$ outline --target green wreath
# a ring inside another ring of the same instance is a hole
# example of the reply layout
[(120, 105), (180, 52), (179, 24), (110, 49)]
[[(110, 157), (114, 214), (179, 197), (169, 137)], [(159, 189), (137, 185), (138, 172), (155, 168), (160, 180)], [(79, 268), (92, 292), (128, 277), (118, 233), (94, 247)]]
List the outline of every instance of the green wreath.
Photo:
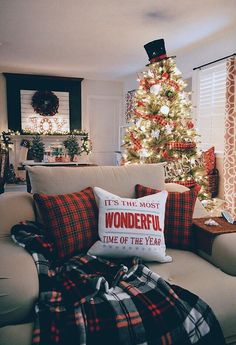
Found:
[(57, 112), (58, 114), (59, 101), (58, 97), (51, 91), (36, 91), (33, 96), (31, 104), (35, 112), (43, 116), (54, 116)]

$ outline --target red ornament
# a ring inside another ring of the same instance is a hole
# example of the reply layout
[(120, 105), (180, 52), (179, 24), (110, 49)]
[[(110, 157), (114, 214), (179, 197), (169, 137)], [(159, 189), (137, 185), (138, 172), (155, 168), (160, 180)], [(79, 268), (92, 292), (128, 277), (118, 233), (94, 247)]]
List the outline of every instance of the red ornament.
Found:
[(145, 104), (143, 102), (139, 101), (137, 103), (138, 106), (145, 106)]
[(165, 150), (165, 152), (164, 150), (162, 154), (163, 158), (168, 158), (169, 156), (168, 151)]
[(195, 125), (191, 122), (193, 121), (188, 121), (187, 124), (188, 129), (192, 129), (194, 126)]
[(168, 84), (173, 87), (176, 91), (179, 91), (179, 86), (175, 81), (171, 80), (170, 81), (169, 79)]
[(169, 78), (169, 74), (166, 72), (165, 71), (162, 75), (162, 79), (168, 79)]

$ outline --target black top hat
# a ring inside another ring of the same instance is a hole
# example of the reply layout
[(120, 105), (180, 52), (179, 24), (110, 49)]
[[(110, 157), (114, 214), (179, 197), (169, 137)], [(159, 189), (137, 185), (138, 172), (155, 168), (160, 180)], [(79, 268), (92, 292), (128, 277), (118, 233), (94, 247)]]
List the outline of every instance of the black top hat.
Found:
[[(152, 63), (163, 60), (168, 58), (166, 54), (164, 39), (159, 39), (150, 42), (144, 45), (144, 47), (148, 55), (150, 63)], [(173, 57), (175, 57), (174, 55)]]

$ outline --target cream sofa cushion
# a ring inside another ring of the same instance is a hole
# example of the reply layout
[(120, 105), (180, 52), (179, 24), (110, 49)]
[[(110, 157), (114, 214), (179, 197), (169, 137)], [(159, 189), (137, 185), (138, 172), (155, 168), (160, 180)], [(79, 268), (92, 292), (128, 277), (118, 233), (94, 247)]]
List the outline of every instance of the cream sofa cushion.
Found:
[(231, 275), (236, 276), (236, 235), (235, 233), (227, 233), (220, 235), (216, 236), (213, 242), (212, 249), (212, 253), (213, 254), (209, 255), (204, 252), (200, 250), (199, 249), (198, 254), (221, 269), (223, 271)]
[(0, 195), (0, 241), (1, 245), (0, 252), (0, 289), (1, 293), (0, 304), (0, 326), (20, 322), (26, 318), (33, 309), (33, 306), (38, 296), (38, 277), (35, 265), (29, 253), (14, 243), (10, 237), (10, 233), (12, 226), (21, 221), (30, 220), (35, 220), (34, 204), (32, 196), (31, 194), (21, 192), (17, 193), (10, 192), (12, 193), (5, 193)]
[(137, 183), (146, 184), (153, 188), (164, 189), (164, 167), (162, 163), (158, 164), (138, 165), (114, 166), (102, 166), (80, 167), (49, 167), (41, 166), (27, 167), (27, 169), (31, 183), (32, 189), (32, 193), (58, 194), (69, 193), (79, 191), (87, 187), (99, 187), (119, 196), (122, 197), (135, 198), (135, 186)]
[(215, 313), (220, 323), (227, 341), (230, 338), (235, 341), (236, 339), (236, 317), (235, 319), (236, 301), (235, 295), (236, 287), (236, 278), (221, 271), (216, 267), (210, 264), (205, 260), (192, 252), (174, 249), (167, 249), (167, 254), (173, 257), (173, 262), (164, 264), (156, 263), (148, 263), (149, 268), (160, 275), (171, 284), (175, 284), (183, 287), (200, 296), (204, 301), (208, 303)]

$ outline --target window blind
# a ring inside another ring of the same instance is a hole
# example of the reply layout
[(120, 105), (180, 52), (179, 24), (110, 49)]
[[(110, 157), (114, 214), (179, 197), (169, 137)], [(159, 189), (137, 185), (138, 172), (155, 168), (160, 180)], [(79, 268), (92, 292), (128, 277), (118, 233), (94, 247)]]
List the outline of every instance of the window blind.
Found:
[(224, 152), (224, 126), (226, 95), (226, 60), (215, 65), (207, 67), (198, 71), (198, 83), (197, 112), (197, 125), (200, 136), (201, 145), (200, 145), (203, 150), (207, 149), (212, 146), (214, 146), (216, 151)]

